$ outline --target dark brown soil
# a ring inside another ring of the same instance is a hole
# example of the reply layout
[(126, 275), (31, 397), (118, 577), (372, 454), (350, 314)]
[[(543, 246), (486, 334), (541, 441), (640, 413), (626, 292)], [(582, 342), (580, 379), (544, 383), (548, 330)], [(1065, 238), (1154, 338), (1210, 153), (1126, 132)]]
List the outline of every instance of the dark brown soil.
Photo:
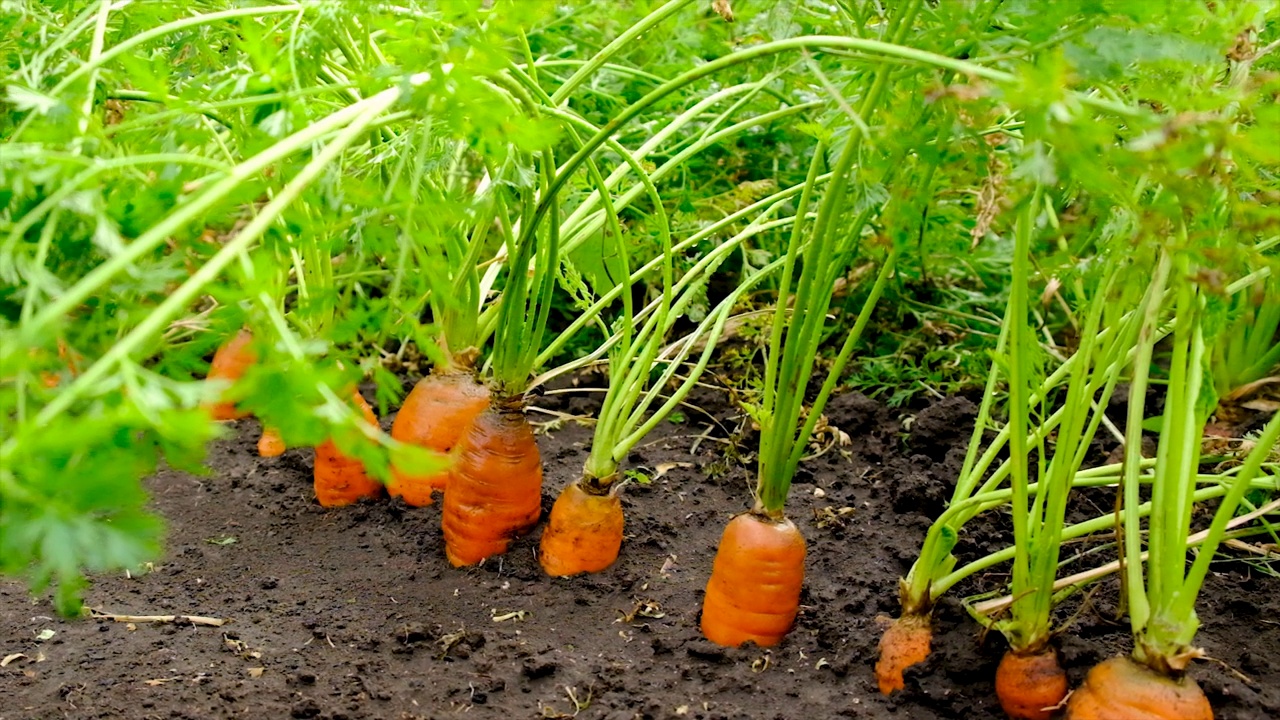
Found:
[[(213, 449), (207, 478), (164, 471), (148, 481), (156, 508), (170, 523), (168, 552), (149, 575), (99, 577), (87, 595), (88, 605), (115, 613), (213, 615), (233, 621), (222, 628), (55, 619), (47, 601), (30, 601), (20, 584), (0, 581), (0, 656), (23, 653), (0, 670), (0, 720), (35, 718), (324, 718), (559, 717), (604, 718), (904, 718), (912, 720), (1001, 718), (991, 683), (1004, 642), (994, 635), (983, 638), (954, 600), (938, 607), (934, 655), (909, 675), (907, 691), (890, 700), (879, 696), (871, 672), (883, 617), (896, 614), (896, 582), (913, 558), (930, 518), (942, 508), (966, 441), (974, 405), (957, 397), (905, 417), (859, 395), (835, 398), (827, 416), (851, 441), (807, 462), (795, 485), (789, 511), (810, 542), (802, 612), (795, 630), (780, 647), (725, 650), (700, 639), (699, 604), (721, 528), (746, 503), (749, 468), (726, 459), (725, 429), (716, 426), (700, 441), (708, 422), (694, 410), (683, 424), (667, 423), (629, 460), (657, 478), (626, 491), (627, 539), (617, 566), (597, 576), (557, 581), (544, 577), (534, 557), (537, 533), (518, 542), (507, 556), (475, 570), (451, 570), (443, 556), (438, 507), (411, 509), (387, 502), (326, 512), (311, 498), (310, 451), (293, 449), (280, 459), (255, 457), (256, 424), (247, 420)], [(1280, 582), (1239, 561), (1223, 561), (1212, 575), (1201, 599), (1201, 643), (1216, 662), (1200, 662), (1193, 671), (1223, 720), (1260, 720), (1280, 717)], [(1127, 648), (1127, 625), (1114, 621), (1114, 593), (1103, 587), (1060, 644), (1074, 685), (1094, 662)], [(591, 431), (572, 422), (540, 438), (546, 469), (545, 511), (559, 487), (579, 473)], [(541, 397), (538, 404), (573, 413), (588, 409), (580, 396)]]

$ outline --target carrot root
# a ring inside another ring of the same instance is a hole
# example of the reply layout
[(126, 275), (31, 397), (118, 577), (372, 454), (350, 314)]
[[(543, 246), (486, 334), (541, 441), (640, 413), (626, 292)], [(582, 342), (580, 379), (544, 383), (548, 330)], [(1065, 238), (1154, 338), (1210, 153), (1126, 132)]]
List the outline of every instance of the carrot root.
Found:
[(805, 541), (798, 529), (788, 519), (777, 520), (751, 512), (738, 515), (727, 524), (719, 544), (706, 590), (700, 628), (708, 640), (726, 646), (737, 646), (751, 640), (763, 648), (778, 644), (794, 625), (804, 576)]
[[(57, 342), (57, 356), (65, 367), (71, 378), (77, 377), (79, 372), (79, 365), (83, 360), (82, 356), (72, 351), (63, 339), (59, 338)], [(61, 372), (51, 371), (40, 371), (39, 376), (41, 385), (49, 390), (55, 388), (62, 382), (63, 376)], [(34, 347), (29, 354), (33, 357), (40, 357), (42, 352)]]
[[(250, 366), (257, 362), (258, 358), (252, 347), (252, 334), (247, 330), (241, 329), (238, 333), (223, 344), (215, 353), (207, 376), (207, 380), (223, 380), (233, 382), (239, 380)], [(231, 420), (246, 417), (250, 414), (239, 409), (231, 401), (217, 401), (206, 406), (212, 418), (217, 421)]]
[[(432, 373), (417, 383), (406, 399), (392, 426), (391, 436), (399, 441), (420, 446), (444, 454), (450, 453), (461, 437), (489, 403), (489, 390), (468, 372)], [(387, 485), (388, 492), (411, 506), (425, 506), (433, 503), (433, 492), (445, 490), (450, 474), (449, 470), (421, 475), (413, 475), (392, 467), (392, 480)]]
[(882, 694), (888, 695), (905, 687), (904, 672), (907, 668), (924, 661), (930, 653), (932, 633), (929, 615), (908, 613), (897, 619), (883, 634), (879, 644), (879, 657), (875, 669), (879, 688)]
[(542, 472), (541, 459), (532, 429), (520, 409), (491, 407), (480, 413), (454, 449), (454, 462), (442, 506), (442, 527), (448, 560), (456, 567), (474, 565), (492, 556), (506, 552), (511, 540), (530, 531), (540, 518)]
[(1067, 695), (1069, 685), (1065, 671), (1061, 667), (1056, 650), (1051, 647), (1047, 647), (1038, 652), (1021, 653), (1010, 650), (1004, 656), (997, 670), (995, 684), (996, 693), (1002, 707), (1007, 715), (1014, 720), (1049, 720)]
[[(375, 499), (381, 496), (383, 489), (382, 484), (370, 478), (361, 462), (342, 453), (331, 439), (317, 445), (314, 472), (314, 488), (317, 499), (322, 506), (330, 508), (350, 505), (364, 498)], [(377, 420), (371, 408), (358, 391), (353, 393), (353, 401), (362, 413), (366, 422), (376, 426)]]
[(556, 577), (603, 571), (615, 562), (618, 556), (623, 537), (624, 518), (620, 500), (615, 493), (597, 494), (589, 492), (577, 481), (564, 488), (555, 502), (549, 516), (548, 525), (541, 538), (539, 560), (546, 573)]
[(1212, 709), (1204, 693), (1190, 677), (1175, 679), (1155, 671), (1127, 656), (1110, 658), (1089, 670), (1082, 685), (1071, 695), (1064, 717), (1068, 720), (1213, 720)]
[(274, 428), (265, 426), (257, 444), (258, 452), (261, 457), (277, 457), (283, 454), (286, 450), (286, 446), (278, 431)]

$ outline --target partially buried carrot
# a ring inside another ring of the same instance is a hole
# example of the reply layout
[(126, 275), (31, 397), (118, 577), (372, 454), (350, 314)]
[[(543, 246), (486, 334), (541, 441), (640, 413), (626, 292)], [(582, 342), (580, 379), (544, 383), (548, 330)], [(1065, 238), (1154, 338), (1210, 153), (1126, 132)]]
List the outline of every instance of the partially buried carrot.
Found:
[[(489, 390), (468, 371), (432, 373), (417, 383), (406, 399), (392, 426), (391, 435), (397, 440), (446, 454), (450, 452), (475, 419), (489, 404)], [(386, 487), (391, 496), (400, 497), (411, 506), (432, 505), (434, 491), (444, 491), (450, 473), (448, 469), (424, 475), (413, 475), (393, 467), (391, 480)]]
[(285, 452), (286, 446), (278, 431), (274, 428), (269, 426), (263, 428), (262, 434), (259, 439), (257, 446), (258, 452), (261, 457), (277, 457)]
[[(73, 379), (78, 376), (78, 363), (84, 359), (77, 353), (71, 351), (65, 341), (59, 338), (57, 342), (58, 352), (58, 357), (66, 367), (68, 372)], [(46, 388), (51, 389), (56, 387), (61, 383), (62, 377), (60, 373), (48, 371), (40, 371), (41, 384)], [(40, 351), (33, 349), (31, 355), (36, 356), (40, 355)]]
[(1108, 659), (1090, 670), (1080, 688), (1072, 693), (1066, 709), (1065, 720), (1213, 720), (1212, 708), (1203, 692), (1191, 678), (1185, 676), (1175, 679), (1155, 671), (1125, 655)]
[(998, 699), (1006, 714), (1015, 720), (1049, 720), (1068, 693), (1068, 679), (1059, 662), (1057, 652), (1051, 647), (1046, 647), (1037, 652), (1021, 653), (1010, 650), (1004, 656), (997, 669), (995, 686)]
[[(206, 379), (234, 382), (240, 379), (251, 365), (257, 362), (258, 358), (252, 346), (253, 337), (247, 329), (242, 329), (216, 350)], [(244, 418), (250, 414), (238, 409), (233, 402), (221, 400), (207, 406), (213, 419), (219, 421)]]
[[(317, 446), (314, 470), (314, 490), (319, 503), (325, 507), (338, 507), (351, 504), (365, 498), (376, 499), (382, 495), (383, 485), (368, 476), (360, 460), (344, 455), (330, 439)], [(353, 401), (362, 413), (366, 422), (376, 426), (377, 420), (371, 408), (358, 391), (353, 391)]]
[(906, 669), (927, 659), (931, 649), (932, 633), (929, 614), (925, 613), (904, 613), (882, 635), (879, 645), (879, 658), (875, 667), (879, 689), (885, 696), (904, 688), (905, 684), (903, 673)]
[(479, 414), (454, 449), (452, 471), (442, 505), (442, 524), (447, 558), (456, 567), (476, 564), (487, 558), (505, 552), (512, 539), (528, 532), (536, 523), (540, 515), (542, 469), (540, 456), (533, 432), (517, 402), (510, 401), (489, 407)]
[(798, 611), (800, 594), (803, 582), (806, 545), (802, 535), (792, 522), (784, 518), (749, 512), (737, 516), (729, 522), (724, 531), (717, 550), (703, 605), (701, 628), (705, 638), (722, 645), (736, 646), (751, 640), (761, 647), (776, 645), (793, 626)]
[(597, 491), (589, 482), (586, 487), (580, 482), (573, 482), (564, 489), (553, 505), (548, 522), (540, 542), (539, 560), (545, 571), (552, 576), (565, 576), (603, 571), (617, 559), (623, 537), (624, 518), (620, 500), (615, 491), (618, 486), (605, 482), (603, 492)]

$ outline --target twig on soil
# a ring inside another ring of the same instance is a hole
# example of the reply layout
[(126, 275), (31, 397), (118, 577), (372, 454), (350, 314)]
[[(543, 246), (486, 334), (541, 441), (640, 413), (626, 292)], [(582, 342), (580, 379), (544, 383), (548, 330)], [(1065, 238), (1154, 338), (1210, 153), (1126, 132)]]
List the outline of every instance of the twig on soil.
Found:
[(230, 620), (212, 617), (191, 615), (127, 615), (108, 613), (93, 608), (89, 608), (90, 617), (97, 619), (105, 619), (117, 622), (134, 623), (187, 623), (199, 626), (220, 627), (230, 622)]

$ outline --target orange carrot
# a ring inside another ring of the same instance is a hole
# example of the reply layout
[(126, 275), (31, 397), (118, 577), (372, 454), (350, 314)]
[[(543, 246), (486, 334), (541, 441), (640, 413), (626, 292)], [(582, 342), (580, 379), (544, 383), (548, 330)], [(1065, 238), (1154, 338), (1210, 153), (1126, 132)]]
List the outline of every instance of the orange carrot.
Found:
[(552, 576), (565, 576), (603, 571), (617, 559), (623, 537), (624, 518), (620, 500), (615, 491), (592, 492), (580, 482), (573, 482), (564, 489), (555, 502), (550, 513), (548, 525), (541, 538), (539, 560), (545, 571)]
[(727, 524), (719, 544), (706, 590), (701, 621), (701, 630), (706, 638), (721, 645), (737, 646), (749, 640), (764, 648), (777, 644), (793, 626), (797, 614), (804, 573), (806, 546), (803, 536), (790, 520), (750, 512), (738, 515)]
[(1068, 689), (1068, 679), (1059, 662), (1057, 652), (1051, 647), (1046, 647), (1037, 652), (1021, 653), (1010, 650), (1004, 656), (997, 669), (995, 685), (997, 696), (1006, 714), (1014, 720), (1049, 720), (1067, 695)]
[[(363, 498), (375, 499), (381, 496), (383, 485), (368, 476), (360, 460), (344, 455), (330, 439), (317, 446), (314, 470), (314, 486), (316, 497), (323, 507), (337, 507), (352, 504)], [(366, 422), (376, 427), (378, 421), (371, 408), (358, 391), (353, 391), (353, 400), (362, 413)]]
[[(78, 364), (84, 359), (79, 354), (72, 351), (63, 339), (57, 339), (58, 357), (66, 367), (71, 377), (75, 378), (78, 374)], [(60, 373), (49, 371), (41, 371), (39, 375), (42, 385), (46, 388), (51, 389), (56, 387), (61, 383), (62, 377)], [(39, 357), (44, 353), (33, 347), (29, 354), (33, 357)]]
[(456, 567), (476, 564), (489, 557), (505, 552), (511, 540), (528, 532), (536, 523), (540, 515), (542, 471), (540, 455), (532, 429), (520, 409), (507, 402), (503, 407), (490, 406), (480, 413), (454, 449), (453, 466), (442, 505), (442, 526), (448, 560)]
[(903, 674), (906, 669), (925, 660), (930, 653), (932, 633), (929, 614), (904, 613), (883, 634), (879, 644), (879, 658), (875, 667), (879, 689), (885, 696), (904, 688), (905, 684)]
[(281, 455), (286, 451), (286, 446), (278, 431), (272, 427), (264, 427), (257, 445), (258, 452), (261, 457), (276, 457)]
[(1212, 720), (1213, 712), (1208, 700), (1197, 684), (1189, 677), (1174, 679), (1137, 662), (1129, 656), (1111, 658), (1097, 665), (1089, 671), (1082, 685), (1071, 696), (1066, 709), (1065, 720)]
[[(468, 372), (432, 373), (417, 383), (406, 399), (392, 426), (391, 435), (397, 440), (446, 454), (450, 452), (475, 419), (489, 405), (489, 390)], [(386, 487), (393, 497), (400, 497), (411, 506), (423, 506), (433, 504), (432, 491), (443, 491), (450, 474), (448, 470), (422, 475), (412, 475), (392, 467), (392, 478)]]
[[(238, 333), (218, 348), (212, 361), (207, 379), (212, 380), (223, 380), (233, 382), (239, 380), (250, 366), (257, 362), (258, 358), (252, 346), (252, 335), (247, 329), (241, 329)], [(207, 406), (214, 420), (223, 421), (246, 417), (250, 414), (240, 410), (230, 401), (219, 401)]]

